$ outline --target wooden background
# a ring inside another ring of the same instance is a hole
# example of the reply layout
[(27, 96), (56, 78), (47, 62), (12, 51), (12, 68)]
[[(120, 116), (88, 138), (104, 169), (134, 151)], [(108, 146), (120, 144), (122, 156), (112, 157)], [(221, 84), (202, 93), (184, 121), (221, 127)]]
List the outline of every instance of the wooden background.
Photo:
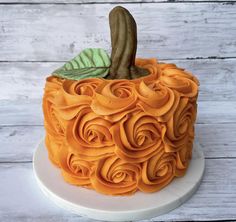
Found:
[[(101, 47), (110, 50), (110, 41), (108, 25), (108, 11), (118, 3), (113, 0), (71, 0), (67, 1), (63, 0), (0, 0), (0, 151), (0, 221), (6, 222), (13, 221), (42, 221), (59, 222), (92, 221), (86, 218), (79, 217), (59, 208), (52, 203), (42, 194), (37, 185), (32, 172), (32, 156), (35, 146), (43, 136), (43, 127), (41, 101), (45, 78), (52, 71), (86, 47)], [(127, 1), (119, 0), (119, 4), (128, 8), (135, 17), (138, 24), (138, 57), (156, 57), (163, 61), (176, 63), (197, 75), (201, 83), (199, 99), (199, 108), (196, 129), (197, 138), (204, 150), (206, 161), (206, 170), (201, 186), (195, 195), (182, 206), (168, 214), (153, 219), (152, 221), (174, 220), (179, 221), (195, 220), (199, 221), (212, 220), (236, 220), (236, 0), (221, 1), (213, 0), (183, 0), (179, 1), (171, 0), (131, 0)]]

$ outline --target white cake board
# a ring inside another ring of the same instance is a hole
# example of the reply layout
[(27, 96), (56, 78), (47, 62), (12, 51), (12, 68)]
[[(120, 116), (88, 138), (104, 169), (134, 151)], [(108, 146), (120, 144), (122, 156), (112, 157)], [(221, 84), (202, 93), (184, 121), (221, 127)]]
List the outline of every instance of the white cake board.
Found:
[(59, 169), (57, 168), (49, 161), (47, 152), (43, 140), (37, 147), (33, 159), (33, 165), (35, 176), (40, 187), (47, 197), (61, 207), (79, 215), (88, 217), (93, 219), (111, 221), (122, 221), (148, 219), (168, 212), (178, 207), (191, 197), (200, 184), (204, 171), (205, 164), (204, 155), (200, 148), (196, 143), (194, 146), (192, 159), (185, 177), (175, 179), (166, 187), (160, 191), (155, 193), (146, 193), (138, 192), (131, 196), (109, 196), (100, 194), (94, 191), (68, 184), (63, 179)]

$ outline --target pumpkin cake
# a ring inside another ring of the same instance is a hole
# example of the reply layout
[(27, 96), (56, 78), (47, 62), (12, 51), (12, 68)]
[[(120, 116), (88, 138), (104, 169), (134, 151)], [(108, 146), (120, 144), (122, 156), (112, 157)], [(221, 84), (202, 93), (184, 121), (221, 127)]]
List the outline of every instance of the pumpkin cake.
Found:
[(148, 192), (156, 192), (168, 185), (174, 178), (184, 176), (190, 162), (194, 137), (194, 126), (197, 110), (198, 80), (191, 74), (173, 64), (160, 63), (155, 59), (136, 59), (137, 38), (136, 23), (129, 11), (119, 6), (110, 11), (109, 18), (112, 48), (111, 59), (103, 49), (85, 49), (80, 54), (60, 68), (54, 71), (46, 80), (43, 102), (44, 120), (46, 133), (45, 142), (48, 152), (48, 156), (52, 163), (59, 167), (65, 181), (71, 184), (88, 188), (107, 195), (130, 195), (137, 191)]

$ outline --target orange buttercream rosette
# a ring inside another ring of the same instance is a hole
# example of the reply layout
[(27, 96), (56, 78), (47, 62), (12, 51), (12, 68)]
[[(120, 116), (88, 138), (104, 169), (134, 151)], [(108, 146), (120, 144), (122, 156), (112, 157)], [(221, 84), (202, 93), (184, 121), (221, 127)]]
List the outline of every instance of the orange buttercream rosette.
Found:
[(48, 149), (49, 158), (54, 164), (58, 166), (59, 162), (58, 157), (58, 153), (61, 148), (64, 139), (65, 133), (65, 123), (56, 110), (55, 103), (55, 99), (61, 87), (64, 80), (57, 78), (51, 76), (46, 79), (45, 91), (44, 92), (43, 102), (44, 122), (45, 129), (47, 133), (46, 135), (45, 142)]
[(110, 130), (112, 126), (112, 122), (105, 119), (101, 116), (93, 112), (91, 108), (87, 107), (80, 110), (75, 120), (71, 120), (68, 125), (66, 133), (66, 140), (72, 151), (78, 155), (84, 160), (93, 161), (112, 155), (114, 151), (115, 146), (113, 140)]
[(198, 94), (198, 81), (194, 76), (172, 64), (162, 64), (153, 59), (137, 59), (135, 65), (148, 69), (151, 74), (134, 80), (121, 79), (113, 80), (98, 78), (84, 79), (79, 81), (60, 79), (56, 77), (47, 77), (43, 101), (46, 135), (46, 144), (51, 161), (60, 167), (65, 181), (72, 184), (94, 189), (99, 192), (110, 195), (125, 195), (132, 194), (138, 190), (145, 192), (154, 192), (160, 190), (171, 182), (174, 177), (183, 176), (187, 169), (191, 157), (194, 134), (194, 125), (196, 117), (196, 102)]
[(139, 110), (140, 111), (134, 111), (128, 114), (120, 121), (112, 126), (111, 131), (113, 136), (114, 142), (116, 146), (115, 151), (118, 157), (128, 162), (137, 163), (144, 162), (157, 153), (163, 148), (163, 138), (165, 135), (166, 127), (162, 124), (160, 124), (155, 116), (150, 115), (143, 111)]
[(115, 155), (111, 156), (100, 160), (99, 161), (94, 169), (93, 173), (91, 175), (91, 182), (95, 190), (101, 193), (111, 195), (109, 194), (116, 195), (128, 195), (133, 193), (138, 190), (138, 184), (140, 180), (141, 170), (141, 164), (132, 164), (121, 159)]

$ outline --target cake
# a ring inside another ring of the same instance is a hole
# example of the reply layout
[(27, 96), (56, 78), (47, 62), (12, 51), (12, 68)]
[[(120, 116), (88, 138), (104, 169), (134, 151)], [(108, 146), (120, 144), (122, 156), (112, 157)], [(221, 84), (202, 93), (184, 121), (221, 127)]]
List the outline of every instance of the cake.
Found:
[(157, 192), (169, 184), (176, 177), (184, 176), (190, 163), (194, 137), (194, 125), (197, 111), (198, 81), (192, 74), (172, 64), (160, 63), (155, 58), (148, 59), (136, 58), (137, 38), (136, 24), (134, 19), (127, 9), (119, 6), (112, 9), (109, 16), (112, 50), (110, 58), (106, 51), (99, 48), (95, 49), (91, 48), (83, 50), (80, 54), (60, 68), (54, 71), (46, 80), (43, 101), (44, 122), (46, 134), (45, 141), (50, 161), (59, 168), (65, 181), (73, 185), (94, 190), (100, 193), (110, 195), (128, 195), (133, 194), (137, 191), (146, 192)]

